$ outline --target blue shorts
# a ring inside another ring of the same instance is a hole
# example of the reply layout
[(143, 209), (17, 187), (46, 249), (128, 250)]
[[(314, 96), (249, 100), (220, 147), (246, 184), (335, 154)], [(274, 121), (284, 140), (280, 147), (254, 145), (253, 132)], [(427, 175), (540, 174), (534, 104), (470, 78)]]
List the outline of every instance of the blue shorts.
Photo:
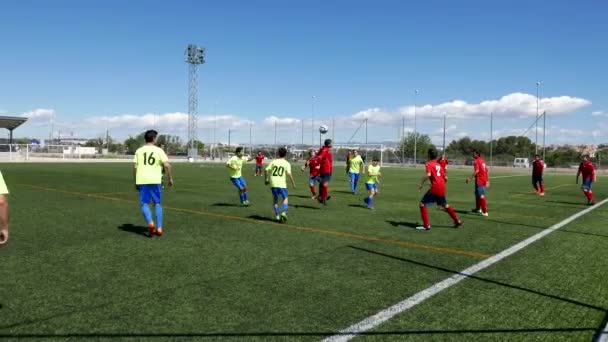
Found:
[(325, 182), (329, 182), (331, 179), (332, 174), (323, 174), (318, 178), (320, 178), (320, 182), (324, 183)]
[(377, 190), (377, 184), (375, 183), (365, 183), (366, 188), (368, 191), (371, 190)]
[(311, 176), (309, 179), (310, 184), (313, 185), (314, 185), (316, 181), (320, 182), (320, 177), (318, 176)]
[(161, 184), (146, 184), (144, 185), (139, 185), (140, 203), (142, 205), (152, 203), (156, 204), (160, 204), (162, 200)]
[(592, 178), (587, 178), (589, 179), (584, 179), (583, 182), (582, 188), (587, 191), (591, 190), (591, 187), (593, 182)]
[(532, 178), (532, 184), (541, 183), (543, 183), (543, 176), (541, 175), (533, 175)]
[(478, 197), (485, 196), (485, 191), (486, 187), (484, 186), (480, 186), (476, 184), (475, 187), (475, 196)]
[(359, 173), (349, 172), (349, 177), (351, 181), (352, 182), (353, 182), (357, 183), (359, 179), (360, 174)]
[(285, 188), (279, 188), (273, 187), (272, 189), (271, 187), (272, 194), (274, 199), (277, 200), (279, 196), (282, 196), (283, 200), (284, 199), (288, 198), (288, 190)]
[(232, 176), (230, 179), (231, 181), (239, 190), (247, 188), (246, 187), (246, 183), (243, 177), (233, 178)]
[(420, 203), (426, 206), (431, 205), (435, 203), (441, 206), (445, 206), (447, 205), (447, 201), (446, 197), (439, 197), (433, 194), (429, 191), (423, 196)]

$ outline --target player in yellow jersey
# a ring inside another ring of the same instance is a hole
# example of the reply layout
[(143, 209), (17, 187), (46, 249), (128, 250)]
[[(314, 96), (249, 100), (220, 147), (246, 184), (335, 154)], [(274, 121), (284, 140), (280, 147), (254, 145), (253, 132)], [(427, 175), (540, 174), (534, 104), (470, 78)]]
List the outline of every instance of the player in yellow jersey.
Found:
[(0, 172), (0, 245), (4, 244), (8, 242), (9, 235), (8, 226), (8, 204), (5, 194), (6, 196), (9, 192), (3, 178)]
[[(288, 176), (294, 189), (296, 188), (295, 182), (291, 172), (291, 165), (285, 158), (287, 154), (286, 148), (282, 147), (278, 149), (278, 158), (273, 160), (267, 167), (265, 170), (265, 181), (266, 185), (270, 184), (273, 197), (273, 206), (276, 220), (281, 221), (287, 221), (288, 201), (288, 192), (286, 179)], [(282, 207), (284, 211), (280, 214), (279, 205), (279, 197), (280, 195), (283, 199)]]
[(374, 157), (372, 161), (372, 165), (367, 166), (367, 171), (366, 188), (369, 192), (369, 196), (364, 199), (364, 200), (367, 205), (368, 209), (374, 209), (373, 203), (374, 197), (377, 192), (377, 184), (381, 175), (379, 163), (379, 158)]
[[(171, 169), (167, 156), (163, 150), (155, 145), (158, 133), (154, 130), (147, 130), (144, 135), (146, 144), (137, 150), (134, 157), (134, 175), (136, 187), (140, 195), (140, 202), (141, 210), (148, 226), (148, 231), (151, 237), (154, 233), (160, 237), (163, 233), (163, 212), (161, 204), (162, 196), (161, 184), (163, 176), (162, 171), (164, 167), (169, 187), (173, 187), (173, 181)], [(155, 207), (156, 225), (152, 218), (152, 214), (148, 203), (153, 203)]]
[(235, 150), (235, 155), (230, 158), (226, 164), (226, 167), (229, 169), (230, 179), (233, 184), (239, 191), (240, 203), (246, 206), (250, 204), (248, 200), (247, 186), (244, 178), (242, 175), (242, 169), (243, 163), (253, 160), (253, 158), (249, 159), (243, 155), (243, 148), (238, 146)]
[(350, 181), (351, 192), (356, 195), (356, 190), (360, 174), (364, 172), (364, 164), (363, 160), (359, 154), (357, 150), (353, 150), (351, 157), (349, 160), (348, 165), (349, 166), (348, 173)]

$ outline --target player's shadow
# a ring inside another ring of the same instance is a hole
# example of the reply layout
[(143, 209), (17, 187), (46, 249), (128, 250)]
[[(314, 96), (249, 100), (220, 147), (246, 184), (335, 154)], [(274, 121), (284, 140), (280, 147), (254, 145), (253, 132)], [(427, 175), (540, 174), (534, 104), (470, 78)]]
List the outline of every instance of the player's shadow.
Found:
[(260, 221), (273, 222), (277, 222), (277, 221), (269, 217), (262, 216), (258, 215), (249, 215), (248, 218)]
[(420, 226), (420, 224), (415, 223), (411, 222), (397, 221), (389, 220), (384, 221), (390, 224), (395, 227), (403, 226), (411, 228), (415, 228), (418, 226)]
[(364, 204), (350, 204), (347, 206), (351, 207), (356, 208), (368, 209), (366, 205)]
[(294, 197), (298, 198), (311, 199), (311, 196), (297, 195), (291, 195), (290, 193), (289, 197)]
[(301, 209), (308, 209), (317, 210), (321, 209), (319, 207), (315, 207), (306, 205), (293, 205), (294, 208)]
[(140, 235), (147, 237), (149, 237), (148, 230), (148, 228), (143, 226), (139, 226), (131, 224), (123, 224), (117, 228), (123, 231)]
[(240, 205), (232, 203), (215, 203), (211, 205), (213, 206), (220, 207), (239, 207)]
[(548, 200), (545, 202), (553, 203), (566, 204), (571, 205), (586, 206), (586, 204), (581, 202), (576, 202), (560, 201)]

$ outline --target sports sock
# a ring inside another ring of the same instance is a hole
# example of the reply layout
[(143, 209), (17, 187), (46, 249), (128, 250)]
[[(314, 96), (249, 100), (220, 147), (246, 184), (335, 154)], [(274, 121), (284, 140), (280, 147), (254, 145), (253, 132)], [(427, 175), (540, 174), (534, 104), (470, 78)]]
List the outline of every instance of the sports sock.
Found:
[(355, 190), (355, 185), (354, 178), (351, 178), (350, 187), (351, 185), (351, 192), (353, 192), (354, 194)]
[(158, 228), (162, 228), (163, 226), (163, 210), (161, 204), (157, 203), (155, 206), (156, 224)]
[(239, 196), (241, 204), (243, 201), (244, 203), (245, 198), (244, 200), (244, 194), (243, 192), (239, 192)]
[(370, 196), (368, 201), (368, 207), (372, 207), (373, 205), (373, 199), (374, 201), (373, 197)]
[(314, 185), (310, 185), (310, 190), (312, 195), (315, 196), (316, 196), (316, 190)]
[(483, 213), (487, 213), (487, 202), (485, 197), (481, 197), (480, 199), (481, 209)]
[(321, 186), (320, 195), (321, 199), (327, 199), (328, 193), (328, 186), (323, 184)]
[(421, 217), (423, 222), (424, 227), (430, 227), (430, 225), (428, 215), (428, 210), (426, 206), (425, 205), (421, 205), (420, 208)]
[(248, 194), (246, 190), (243, 194), (243, 197), (244, 201), (248, 201)]
[(535, 183), (533, 183), (533, 186), (536, 191), (540, 190), (539, 189), (537, 184)]
[(476, 197), (476, 210), (479, 210), (481, 208), (481, 204), (480, 197)]
[(275, 215), (279, 215), (279, 208), (278, 204), (274, 204), (273, 208), (274, 208)]
[(282, 206), (283, 212), (287, 212), (288, 210), (288, 203), (283, 203)]
[(540, 192), (543, 193), (544, 193), (544, 184), (541, 183), (540, 186)]
[(148, 204), (142, 204), (141, 206), (141, 210), (143, 214), (145, 221), (146, 219), (146, 224), (153, 222), (152, 218), (152, 214)]
[(453, 219), (454, 223), (458, 223), (460, 221), (453, 207), (449, 206), (445, 208), (447, 212), (450, 216)]

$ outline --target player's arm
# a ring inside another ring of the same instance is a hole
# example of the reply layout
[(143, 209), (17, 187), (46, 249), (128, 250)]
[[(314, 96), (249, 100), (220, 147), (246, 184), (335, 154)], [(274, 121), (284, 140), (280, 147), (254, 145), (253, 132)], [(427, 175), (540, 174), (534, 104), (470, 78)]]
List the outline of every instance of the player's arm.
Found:
[(232, 162), (231, 160), (226, 163), (226, 167), (233, 170), (238, 171), (238, 169), (235, 165), (234, 167), (231, 162)]
[(0, 245), (1, 245), (7, 242), (9, 237), (8, 216), (8, 204), (6, 198), (7, 197), (0, 193)]
[(428, 180), (430, 180), (431, 174), (432, 173), (427, 172), (420, 180), (419, 187), (418, 185), (418, 190), (421, 191), (423, 187), (423, 184)]
[(465, 179), (465, 182), (468, 183), (477, 176), (478, 170), (477, 168), (474, 168), (474, 170), (471, 176)]
[(135, 185), (135, 189), (138, 190), (139, 190), (139, 188), (136, 181), (137, 169), (137, 165), (135, 162), (133, 165), (133, 184)]
[(579, 181), (579, 177), (581, 173), (581, 170), (580, 165), (576, 175), (576, 183), (577, 185)]
[(287, 176), (288, 176), (294, 189), (296, 189), (296, 186), (295, 181), (291, 173), (292, 172), (287, 172)]
[(270, 171), (272, 167), (272, 163), (270, 164), (269, 164), (267, 168), (264, 169), (264, 173), (265, 185), (268, 185), (270, 183), (269, 176), (269, 171)]
[(172, 175), (172, 168), (171, 164), (167, 161), (166, 161), (161, 165), (163, 165), (165, 172), (165, 174), (168, 179), (168, 183), (169, 187), (172, 187), (174, 185), (174, 181)]

